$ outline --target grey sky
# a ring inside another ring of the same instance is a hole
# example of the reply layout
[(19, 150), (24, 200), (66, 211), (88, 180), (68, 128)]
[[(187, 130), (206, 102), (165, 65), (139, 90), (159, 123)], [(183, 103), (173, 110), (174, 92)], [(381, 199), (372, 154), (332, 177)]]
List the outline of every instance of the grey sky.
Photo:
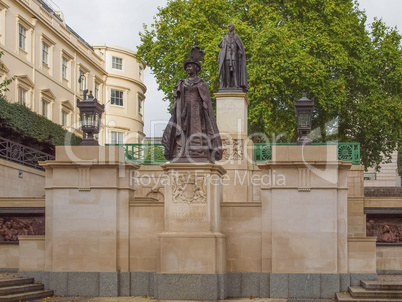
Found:
[[(112, 2), (109, 0), (47, 0), (53, 8), (62, 10), (67, 24), (71, 27), (89, 43), (104, 43), (122, 46), (130, 49), (135, 50), (140, 43), (140, 39), (138, 33), (143, 30), (142, 23), (149, 25), (153, 23), (153, 17), (157, 12), (157, 8), (165, 6), (168, 0), (115, 0)], [(164, 127), (160, 122), (169, 120), (169, 115), (167, 112), (167, 104), (162, 101), (163, 93), (157, 90), (157, 85), (148, 68), (145, 73), (145, 83), (147, 87), (145, 106), (144, 110), (145, 122), (144, 131), (147, 136), (160, 136)], [(388, 26), (397, 26), (400, 31), (402, 28), (402, 20), (399, 15), (402, 10), (402, 0), (359, 0), (360, 8), (365, 9), (368, 17), (368, 22), (372, 22), (374, 17), (382, 18)]]

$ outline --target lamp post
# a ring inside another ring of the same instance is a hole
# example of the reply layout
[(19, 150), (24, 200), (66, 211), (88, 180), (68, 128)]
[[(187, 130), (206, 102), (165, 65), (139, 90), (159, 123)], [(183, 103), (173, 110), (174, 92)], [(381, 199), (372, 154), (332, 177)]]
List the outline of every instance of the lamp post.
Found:
[(299, 145), (311, 145), (311, 140), (307, 136), (311, 131), (312, 121), (312, 117), (314, 106), (314, 99), (311, 100), (307, 98), (305, 91), (300, 100), (295, 99), (294, 104), (296, 111), (298, 127), (297, 129), (301, 136), (296, 143)]
[(104, 111), (104, 105), (98, 103), (97, 99), (93, 95), (91, 90), (87, 100), (86, 98), (86, 93), (84, 93), (84, 100), (82, 101), (77, 100), (77, 106), (80, 111), (80, 127), (83, 132), (83, 139), (80, 145), (83, 146), (98, 146), (99, 144), (94, 137), (94, 133), (95, 134), (99, 133), (102, 114)]

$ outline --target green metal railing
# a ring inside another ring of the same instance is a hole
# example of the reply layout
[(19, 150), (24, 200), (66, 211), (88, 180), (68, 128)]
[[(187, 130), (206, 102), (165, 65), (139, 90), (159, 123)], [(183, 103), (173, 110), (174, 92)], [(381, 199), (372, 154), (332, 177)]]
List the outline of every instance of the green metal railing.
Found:
[[(137, 163), (143, 165), (159, 165), (167, 162), (164, 156), (164, 148), (162, 144), (106, 144), (109, 146), (120, 146), (124, 148), (125, 152), (125, 160)], [(360, 143), (313, 143), (313, 145), (337, 145), (337, 152), (338, 160), (347, 161), (352, 161), (353, 165), (360, 165)], [(272, 145), (297, 145), (293, 143), (278, 144), (260, 143), (254, 143), (254, 162), (272, 160)]]
[(162, 144), (107, 144), (107, 146), (119, 146), (124, 148), (125, 152), (125, 160), (128, 161), (134, 162), (138, 164), (145, 165), (159, 165), (167, 162), (164, 156), (164, 148)]
[[(360, 165), (360, 143), (314, 143), (311, 145), (337, 145), (337, 154), (338, 160), (347, 161), (352, 161), (352, 165)], [(297, 145), (289, 143), (285, 144), (280, 144), (258, 143), (254, 143), (254, 162), (261, 161), (272, 160), (272, 145)]]

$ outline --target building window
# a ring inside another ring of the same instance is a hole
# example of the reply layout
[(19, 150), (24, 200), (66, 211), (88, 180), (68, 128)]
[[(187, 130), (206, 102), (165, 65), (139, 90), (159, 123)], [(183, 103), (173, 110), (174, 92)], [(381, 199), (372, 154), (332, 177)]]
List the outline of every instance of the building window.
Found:
[(62, 110), (61, 113), (61, 125), (64, 126), (68, 126), (68, 113), (66, 111)]
[(111, 132), (111, 144), (123, 144), (124, 142), (124, 133), (120, 132)]
[(26, 51), (26, 29), (21, 25), (19, 25), (19, 48), (21, 48), (21, 49)]
[(111, 104), (117, 105), (119, 106), (123, 106), (123, 91), (122, 91), (111, 89)]
[(112, 67), (113, 69), (122, 70), (122, 59), (117, 57), (112, 57)]
[(49, 48), (47, 44), (43, 42), (42, 45), (42, 62), (47, 65), (49, 64), (49, 54), (48, 52)]
[(85, 90), (86, 88), (86, 78), (84, 73), (81, 69), (79, 72), (79, 87), (81, 90)]
[(142, 77), (142, 67), (139, 67), (139, 78), (141, 81)]
[(94, 91), (95, 95), (94, 95), (96, 99), (99, 99), (100, 88), (100, 84), (97, 82), (96, 81), (94, 87), (95, 87)]
[(138, 98), (138, 113), (141, 114), (142, 114), (142, 100), (139, 96)]
[(62, 76), (64, 79), (68, 79), (68, 65), (67, 61), (63, 56), (62, 61)]
[(25, 88), (19, 87), (18, 88), (18, 103), (22, 105), (27, 105), (27, 90), (23, 89)]
[(49, 106), (48, 102), (47, 102), (44, 100), (42, 100), (42, 115), (46, 117), (48, 117), (48, 106)]

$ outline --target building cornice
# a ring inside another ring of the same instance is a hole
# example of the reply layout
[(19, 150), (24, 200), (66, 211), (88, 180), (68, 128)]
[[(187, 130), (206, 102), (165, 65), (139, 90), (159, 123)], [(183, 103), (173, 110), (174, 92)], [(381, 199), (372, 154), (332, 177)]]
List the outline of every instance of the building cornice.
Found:
[(141, 82), (135, 79), (128, 77), (109, 73), (107, 76), (109, 77), (107, 78), (113, 78), (118, 79), (125, 80), (129, 82), (133, 83), (141, 87), (143, 91), (143, 94), (145, 94), (147, 90), (147, 87)]
[[(136, 59), (137, 53), (134, 51), (130, 49), (115, 45), (113, 45), (102, 43), (104, 44), (94, 44), (91, 46), (95, 49), (102, 49), (106, 51), (112, 51), (120, 53), (127, 55), (132, 56)], [(141, 58), (140, 58), (144, 69), (147, 67), (146, 62)]]
[[(106, 70), (95, 61), (83, 51), (78, 47), (78, 43), (81, 42), (82, 46), (88, 50), (101, 61), (104, 62), (104, 60), (93, 50), (83, 43), (76, 37), (77, 41), (77, 45), (71, 41), (58, 30), (57, 30), (53, 24), (49, 24), (44, 17), (29, 6), (26, 2), (22, 1), (16, 1), (21, 5), (31, 14), (36, 18), (36, 20), (42, 22), (40, 23), (70, 47), (78, 54), (84, 58), (88, 61), (99, 71), (103, 74), (107, 74)], [(70, 35), (73, 34), (63, 23), (52, 16), (53, 21), (57, 23), (61, 27), (69, 33)], [(17, 17), (27, 22), (28, 21), (19, 15)], [(33, 29), (33, 25), (29, 21), (27, 24), (31, 25)], [(38, 5), (40, 10), (40, 5), (36, 3), (33, 5)]]

